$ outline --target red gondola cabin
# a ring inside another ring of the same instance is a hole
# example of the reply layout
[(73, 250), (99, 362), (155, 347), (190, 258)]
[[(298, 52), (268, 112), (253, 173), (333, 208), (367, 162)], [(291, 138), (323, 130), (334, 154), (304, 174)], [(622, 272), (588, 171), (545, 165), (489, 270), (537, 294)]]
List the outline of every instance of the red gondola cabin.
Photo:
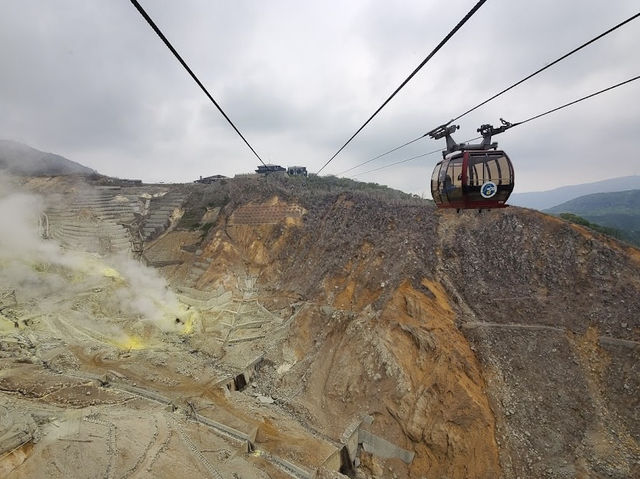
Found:
[[(497, 150), (497, 143), (491, 143), (491, 134), (504, 131), (505, 127), (495, 129), (489, 125), (483, 125), (478, 131), (483, 132), (483, 141), (479, 144), (455, 144), (450, 135), (457, 127), (442, 127), (438, 130), (433, 131), (431, 136), (438, 138), (447, 137), (447, 150), (443, 153), (444, 159), (436, 165), (431, 178), (431, 189), (433, 200), (439, 208), (476, 209), (502, 208), (507, 206), (506, 202), (514, 188), (514, 171), (511, 161), (504, 151)], [(505, 125), (511, 125), (504, 121)]]
[(433, 199), (438, 207), (446, 208), (467, 209), (501, 208), (506, 206), (506, 202), (514, 187), (514, 174), (513, 167), (508, 157), (503, 151), (496, 150), (488, 151), (463, 151), (450, 154), (443, 160), (436, 165), (431, 180), (431, 190)]

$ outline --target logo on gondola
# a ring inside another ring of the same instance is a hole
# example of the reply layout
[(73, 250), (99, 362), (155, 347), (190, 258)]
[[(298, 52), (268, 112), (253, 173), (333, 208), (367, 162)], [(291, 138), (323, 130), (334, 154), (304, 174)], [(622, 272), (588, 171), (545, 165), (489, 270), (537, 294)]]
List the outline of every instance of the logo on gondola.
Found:
[(480, 192), (483, 198), (489, 198), (493, 197), (496, 193), (497, 191), (497, 187), (495, 183), (491, 181), (486, 181), (481, 187)]

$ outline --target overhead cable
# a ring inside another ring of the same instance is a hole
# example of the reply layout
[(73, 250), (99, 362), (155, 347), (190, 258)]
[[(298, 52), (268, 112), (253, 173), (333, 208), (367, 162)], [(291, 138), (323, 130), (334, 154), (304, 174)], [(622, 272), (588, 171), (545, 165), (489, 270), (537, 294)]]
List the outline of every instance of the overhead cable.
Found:
[[(416, 159), (432, 155), (436, 153), (442, 152), (442, 147), (437, 149), (423, 154), (418, 155), (405, 159), (386, 165), (370, 170), (360, 173), (354, 176), (354, 178), (363, 175), (380, 170), (393, 166), (415, 160)], [(466, 140), (462, 143), (467, 143), (482, 138), (481, 136)]]
[(390, 150), (377, 156), (359, 164), (352, 167), (337, 174), (338, 177), (350, 171), (373, 161), (387, 155), (419, 140), (425, 136), (423, 135)]
[(561, 61), (565, 59), (589, 45), (609, 34), (640, 16), (640, 11), (634, 15), (597, 36), (579, 46), (555, 60), (508, 87), (499, 92), (458, 116), (449, 122), (450, 123), (456, 121), (505, 93), (535, 76)]
[(521, 125), (552, 113), (588, 99), (616, 88), (640, 79), (640, 74), (627, 80), (611, 86), (588, 95), (555, 108), (534, 116), (522, 121), (514, 123), (511, 128)]
[(193, 79), (215, 106), (244, 142), (263, 165), (266, 166), (264, 162), (224, 111), (193, 72), (161, 31), (149, 16), (137, 0), (130, 0), (131, 2), (143, 17), (155, 32), (161, 39)]
[(383, 166), (363, 172), (358, 174), (354, 176), (354, 178), (363, 175), (393, 166), (411, 161), (416, 159), (434, 154), (442, 151), (442, 147), (437, 149), (430, 152), (418, 155), (402, 160)]
[[(563, 109), (616, 88), (640, 79), (640, 75), (638, 75), (629, 79), (611, 86), (590, 94), (562, 105), (533, 116), (524, 120), (517, 122), (511, 124), (508, 129), (524, 124), (547, 115)], [(422, 157), (430, 155), (443, 150), (439, 149), (420, 155), (386, 165), (355, 175), (356, 177), (403, 163)], [(480, 137), (474, 138), (463, 142), (465, 143), (479, 139)]]
[(319, 174), (366, 126), (391, 100), (422, 68), (450, 39), (476, 12), (487, 0), (479, 0), (469, 12), (465, 16), (444, 38), (433, 50), (414, 70), (389, 97), (384, 102), (366, 121), (326, 163), (318, 170), (317, 174)]
[[(500, 96), (530, 79), (577, 52), (591, 44), (597, 41), (628, 23), (640, 17), (640, 11), (630, 17), (614, 26), (597, 36), (591, 39), (551, 62), (520, 80), (497, 93), (444, 124), (447, 125), (463, 117), (484, 105)], [(403, 144), (377, 156), (361, 163), (353, 167), (338, 174), (341, 175), (389, 154), (417, 141), (429, 135), (426, 132), (425, 134)]]

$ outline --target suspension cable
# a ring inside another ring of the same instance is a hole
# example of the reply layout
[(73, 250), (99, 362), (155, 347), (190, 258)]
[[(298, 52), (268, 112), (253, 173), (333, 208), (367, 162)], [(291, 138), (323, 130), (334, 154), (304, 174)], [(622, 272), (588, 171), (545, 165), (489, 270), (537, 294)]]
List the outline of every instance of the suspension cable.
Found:
[(174, 55), (177, 59), (219, 111), (223, 116), (263, 165), (267, 166), (258, 154), (242, 134), (216, 101), (197, 77), (186, 63), (168, 40), (142, 7), (137, 0), (130, 0), (133, 5)]
[[(429, 156), (442, 151), (443, 150), (440, 148), (429, 152), (418, 155), (386, 165), (370, 170), (360, 173), (356, 174), (353, 178), (363, 175), (393, 166), (415, 160), (422, 157)], [(463, 143), (467, 143), (482, 138), (481, 136), (473, 138), (464, 141)]]
[[(624, 85), (640, 79), (640, 75), (638, 75), (629, 79), (611, 86), (595, 92), (541, 113), (521, 121), (512, 124), (506, 129), (509, 129), (529, 122), (558, 111), (583, 101)], [(430, 155), (443, 150), (439, 149), (434, 151), (389, 164), (384, 166), (355, 175), (356, 177), (403, 163), (425, 156)], [(482, 138), (483, 137), (478, 137), (471, 139), (464, 142), (465, 143)]]
[(415, 160), (416, 159), (434, 154), (443, 151), (439, 147), (438, 149), (422, 154), (418, 155), (402, 160), (383, 166), (373, 169), (354, 175), (354, 178), (383, 169), (400, 164)]
[[(634, 20), (640, 16), (639, 12), (614, 26), (597, 36), (591, 39), (551, 62), (520, 80), (497, 93), (444, 124), (447, 125), (461, 118), (523, 83), (586, 47)], [(390, 150), (375, 157), (361, 163), (338, 174), (338, 176), (364, 165), (389, 154), (417, 141), (429, 135), (427, 133)]]
[(527, 119), (513, 124), (510, 128), (521, 125), (552, 113), (588, 99), (616, 88), (640, 79), (640, 74), (627, 80), (590, 94), (565, 104), (542, 113), (531, 117)]
[(419, 140), (424, 137), (424, 135), (403, 144), (377, 156), (359, 164), (341, 172), (335, 176), (340, 176), (359, 167), (371, 162), (393, 152), (411, 144)]
[(465, 16), (444, 38), (414, 70), (401, 84), (367, 120), (327, 162), (320, 168), (316, 174), (319, 174), (366, 126), (391, 100), (422, 68), (450, 39), (476, 12), (487, 0), (479, 0), (469, 12)]
[(550, 63), (527, 76), (521, 80), (504, 89), (453, 119), (449, 123), (456, 121), (461, 118), (512, 89), (556, 64), (565, 59), (589, 45), (597, 41), (640, 16), (640, 11), (634, 15), (597, 36), (579, 46)]

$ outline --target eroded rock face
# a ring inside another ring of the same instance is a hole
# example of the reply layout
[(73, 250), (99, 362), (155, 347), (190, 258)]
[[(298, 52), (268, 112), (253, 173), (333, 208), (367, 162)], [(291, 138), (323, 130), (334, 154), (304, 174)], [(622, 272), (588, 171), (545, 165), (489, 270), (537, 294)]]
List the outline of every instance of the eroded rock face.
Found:
[[(640, 323), (639, 266), (637, 250), (538, 213), (515, 210), (462, 221), (456, 219), (447, 224), (447, 235), (455, 240), (446, 244), (442, 268), (452, 282), (461, 302), (468, 307), (461, 329), (477, 351), (489, 385), (488, 389), (498, 424), (498, 438), (505, 477), (573, 477), (577, 476), (631, 477), (637, 474), (638, 442), (638, 361), (640, 357)], [(462, 257), (455, 248), (465, 250)]]
[(362, 195), (337, 195), (319, 207), (303, 204), (308, 211), (302, 225), (257, 226), (253, 229), (233, 230), (217, 251), (230, 251), (261, 273), (260, 286), (275, 296), (279, 290), (305, 301), (330, 305), (330, 311), (304, 304), (275, 363), (288, 360), (287, 372), (273, 378), (273, 387), (285, 390), (302, 387), (291, 407), (301, 411), (317, 427), (337, 437), (348, 418), (364, 412), (376, 417), (371, 429), (417, 454), (410, 466), (369, 456), (365, 462), (372, 474), (387, 467), (406, 477), (573, 477), (580, 474), (627, 478), (637, 472), (638, 447), (637, 382), (640, 297), (638, 251), (539, 213), (516, 209), (483, 213), (441, 214), (427, 207), (388, 208)]
[(487, 399), (486, 390), (480, 367), (469, 345), (454, 324), (454, 315), (445, 292), (437, 283), (424, 280), (417, 290), (407, 282), (400, 286), (382, 313), (381, 318), (385, 342), (403, 377), (396, 394), (384, 400), (387, 410), (398, 422), (407, 438), (414, 443), (417, 456), (409, 469), (410, 477), (422, 477), (430, 475), (437, 477), (499, 477), (500, 473), (495, 436), (494, 418)]

